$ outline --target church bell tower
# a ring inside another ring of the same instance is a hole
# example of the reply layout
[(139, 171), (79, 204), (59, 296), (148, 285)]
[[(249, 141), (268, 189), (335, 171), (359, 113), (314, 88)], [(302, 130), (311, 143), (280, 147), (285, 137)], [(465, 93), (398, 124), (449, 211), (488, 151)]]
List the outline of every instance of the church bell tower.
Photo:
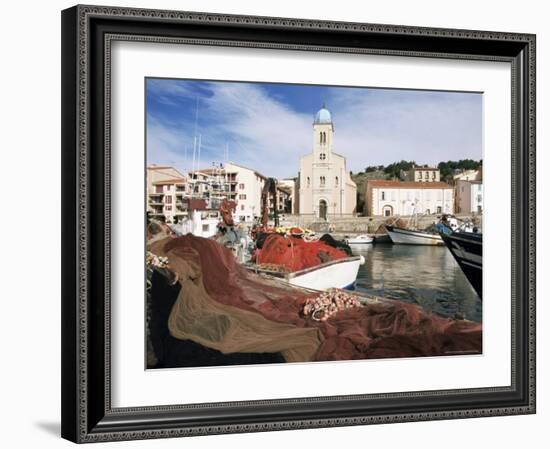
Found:
[(322, 107), (315, 115), (313, 126), (313, 136), (314, 140), (313, 144), (314, 154), (314, 163), (328, 163), (330, 159), (332, 147), (334, 130), (331, 114), (324, 104)]

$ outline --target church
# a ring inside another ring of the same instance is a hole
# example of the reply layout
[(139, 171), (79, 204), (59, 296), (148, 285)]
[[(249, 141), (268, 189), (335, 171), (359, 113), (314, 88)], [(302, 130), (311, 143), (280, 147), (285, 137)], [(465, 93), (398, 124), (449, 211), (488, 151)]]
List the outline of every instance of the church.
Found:
[(312, 152), (300, 158), (299, 187), (299, 214), (304, 215), (312, 215), (320, 219), (326, 219), (332, 216), (352, 216), (356, 211), (356, 185), (352, 180), (346, 166), (346, 160), (344, 156), (333, 152), (334, 127), (330, 111), (324, 105), (315, 116), (313, 124), (313, 147)]

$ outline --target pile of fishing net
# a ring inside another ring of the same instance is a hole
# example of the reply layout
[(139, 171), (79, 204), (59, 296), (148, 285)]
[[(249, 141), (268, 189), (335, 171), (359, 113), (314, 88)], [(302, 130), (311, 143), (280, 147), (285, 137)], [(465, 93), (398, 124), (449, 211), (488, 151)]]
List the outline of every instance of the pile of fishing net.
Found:
[(293, 272), (316, 266), (320, 264), (345, 258), (349, 255), (345, 251), (329, 244), (322, 240), (310, 241), (306, 241), (299, 237), (289, 237), (274, 233), (268, 235), (262, 243), (262, 247), (256, 252), (255, 260), (256, 264), (270, 264), (282, 266), (289, 272)]
[(154, 254), (168, 259), (168, 269), (173, 272), (181, 288), (168, 316), (167, 324), (170, 334), (177, 339), (188, 340), (223, 353), (279, 353), (287, 362), (300, 361), (345, 360), (371, 358), (428, 356), (481, 352), (481, 324), (445, 318), (424, 311), (419, 306), (398, 301), (386, 300), (348, 308), (343, 307), (320, 322), (304, 312), (304, 306), (320, 295), (276, 281), (264, 278), (249, 271), (237, 264), (231, 252), (215, 241), (189, 235), (176, 238), (156, 235), (149, 241), (148, 250)]
[(342, 290), (338, 289), (331, 289), (320, 294), (319, 296), (307, 299), (303, 309), (303, 314), (310, 317), (316, 321), (325, 321), (340, 311), (355, 307), (360, 307), (361, 304), (357, 297)]

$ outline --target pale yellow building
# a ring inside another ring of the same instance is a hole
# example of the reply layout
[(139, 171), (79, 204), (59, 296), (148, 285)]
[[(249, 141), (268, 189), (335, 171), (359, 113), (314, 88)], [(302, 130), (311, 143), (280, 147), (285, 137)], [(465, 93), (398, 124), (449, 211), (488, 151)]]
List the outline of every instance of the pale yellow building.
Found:
[(147, 182), (147, 210), (151, 217), (157, 219), (172, 223), (187, 215), (182, 202), (183, 198), (191, 195), (191, 192), (187, 177), (173, 167), (169, 166), (165, 166), (149, 165), (147, 169), (146, 184)]
[(326, 219), (332, 216), (352, 216), (356, 211), (356, 185), (352, 180), (346, 166), (346, 161), (345, 157), (333, 151), (334, 129), (331, 113), (324, 105), (316, 114), (313, 125), (313, 151), (309, 154), (302, 156), (300, 160), (299, 187), (299, 214), (304, 215), (311, 215), (321, 219)]
[(425, 182), (440, 182), (440, 170), (435, 167), (426, 167), (428, 166), (421, 167), (413, 166), (410, 170), (402, 171), (400, 176), (402, 181)]

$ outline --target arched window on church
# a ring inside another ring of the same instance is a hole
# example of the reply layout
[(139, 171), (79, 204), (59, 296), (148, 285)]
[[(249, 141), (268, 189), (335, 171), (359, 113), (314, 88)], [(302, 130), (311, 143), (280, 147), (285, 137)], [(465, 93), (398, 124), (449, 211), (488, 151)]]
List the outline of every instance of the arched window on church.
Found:
[(323, 186), (325, 185), (325, 176), (321, 176), (320, 179), (320, 185)]
[(324, 153), (320, 153), (320, 160), (325, 160), (326, 158), (326, 154)]
[(338, 187), (339, 183), (339, 179), (337, 175), (335, 178), (335, 186)]
[(307, 177), (307, 187), (310, 187), (310, 177)]

